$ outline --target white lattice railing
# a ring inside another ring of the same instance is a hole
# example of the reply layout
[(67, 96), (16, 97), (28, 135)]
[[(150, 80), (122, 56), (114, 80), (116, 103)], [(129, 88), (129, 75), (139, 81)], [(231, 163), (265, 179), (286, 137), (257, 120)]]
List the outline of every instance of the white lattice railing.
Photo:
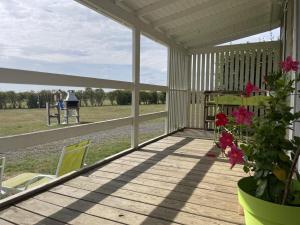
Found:
[(243, 44), (227, 46), (221, 46), (203, 49), (193, 53), (191, 59), (192, 59), (191, 84), (191, 102), (190, 127), (200, 128), (204, 128), (203, 107), (203, 92), (206, 91), (222, 90), (229, 91), (240, 91), (244, 90), (245, 84), (250, 81), (261, 89), (265, 88), (263, 81), (265, 75), (278, 69), (280, 54), (280, 44), (278, 40), (273, 42), (267, 42), (248, 44)]

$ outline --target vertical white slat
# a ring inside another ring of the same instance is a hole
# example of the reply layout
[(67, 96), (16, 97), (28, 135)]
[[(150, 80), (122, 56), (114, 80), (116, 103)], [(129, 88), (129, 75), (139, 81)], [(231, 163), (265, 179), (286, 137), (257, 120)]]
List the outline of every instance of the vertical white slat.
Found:
[(256, 67), (255, 82), (254, 84), (258, 87), (260, 87), (261, 75), (261, 68), (262, 64), (261, 57), (261, 49), (258, 49), (257, 52), (256, 61), (257, 59)]
[(191, 96), (191, 64), (192, 60), (191, 59), (192, 56), (188, 55), (187, 58), (187, 74), (186, 93), (187, 96), (186, 97), (187, 101), (186, 106), (187, 111), (186, 112), (186, 125), (187, 127), (190, 126), (190, 118)]
[(245, 86), (247, 82), (248, 82), (250, 78), (250, 51), (248, 50), (246, 51), (245, 64), (245, 80), (244, 84)]
[[(205, 91), (208, 91), (209, 89), (209, 85), (210, 69), (210, 54), (208, 51), (206, 54), (206, 62), (205, 77)], [(207, 110), (208, 115), (210, 115), (211, 111), (210, 113), (210, 108), (205, 109)], [(207, 128), (210, 128), (210, 123), (208, 123), (207, 126)], [(203, 106), (204, 108), (204, 103)]]
[(167, 84), (166, 97), (166, 101), (165, 110), (167, 111), (167, 115), (165, 119), (165, 134), (171, 133), (170, 132), (169, 126), (170, 120), (170, 106), (169, 108), (170, 100), (170, 71), (171, 63), (170, 54), (171, 56), (170, 50), (171, 52), (170, 47), (168, 47), (167, 64)]
[(196, 94), (197, 98), (196, 96), (196, 128), (199, 128), (200, 109), (200, 67), (201, 69), (200, 64), (200, 54), (197, 54), (197, 79)]
[(136, 28), (133, 28), (132, 35), (132, 80), (134, 84), (134, 87), (132, 91), (132, 114), (133, 120), (131, 136), (131, 147), (133, 148), (137, 148), (139, 143), (139, 106), (140, 84), (140, 30)]
[(169, 132), (172, 132), (173, 130), (173, 98), (173, 63), (174, 65), (173, 59), (174, 61), (173, 54), (173, 48), (170, 48), (170, 65), (169, 82), (169, 100), (170, 98), (169, 103)]
[(220, 52), (217, 51), (216, 53), (215, 62), (216, 60), (214, 74), (215, 74), (214, 77), (215, 82), (214, 86), (214, 90), (218, 90), (221, 84), (219, 83), (221, 82), (220, 79), (220, 69), (221, 71), (220, 64)]
[(217, 75), (219, 78), (218, 77), (219, 81), (219, 90), (225, 90), (224, 79), (225, 73), (224, 69), (224, 65), (225, 61), (224, 62), (225, 56), (224, 54), (226, 54), (222, 51), (221, 50), (220, 57), (220, 61), (218, 75)]
[(184, 66), (184, 74), (183, 79), (184, 83), (183, 88), (184, 89), (183, 94), (183, 108), (184, 112), (183, 117), (183, 127), (187, 127), (187, 109), (188, 111), (187, 104), (187, 91), (188, 85), (187, 87), (188, 79), (188, 56), (184, 54), (183, 60)]
[(179, 103), (180, 105), (179, 100), (179, 85), (180, 69), (180, 63), (179, 52), (177, 49), (176, 60), (176, 78), (175, 76), (176, 84), (176, 112), (175, 110), (176, 114), (176, 129), (178, 129), (179, 128), (180, 118)]
[(205, 90), (208, 91), (209, 89), (209, 84), (210, 68), (210, 54), (208, 51), (206, 54), (206, 62), (205, 77)]
[(266, 65), (266, 49), (261, 50), (263, 51), (262, 54), (262, 62), (261, 77), (260, 84), (259, 88), (262, 90), (265, 90), (265, 85), (264, 81), (266, 74), (267, 76)]
[[(254, 85), (258, 87), (260, 86), (261, 74), (261, 49), (257, 49), (256, 62), (256, 66), (255, 81)], [(259, 111), (258, 107), (253, 107), (255, 108), (255, 112), (257, 116), (259, 115)]]
[(276, 51), (274, 48), (274, 56), (273, 67), (273, 71), (276, 71), (274, 72), (278, 71), (279, 63), (280, 63), (279, 60), (280, 56), (279, 55), (279, 51)]
[(180, 84), (180, 93), (179, 91), (180, 96), (179, 107), (180, 111), (180, 128), (183, 128), (183, 107), (180, 107), (184, 105), (183, 102), (183, 83), (184, 85), (183, 77), (184, 71), (183, 56), (181, 52), (180, 55), (180, 64), (179, 62), (180, 68), (179, 80)]
[(205, 89), (205, 62), (206, 64), (205, 59), (205, 53), (202, 53), (201, 56), (201, 87), (200, 89), (202, 93)]
[(200, 121), (199, 126), (200, 128), (204, 128), (204, 110), (203, 93), (205, 89), (205, 67), (206, 63), (205, 58), (205, 53), (202, 53), (201, 56), (201, 78), (200, 95), (200, 105), (199, 103), (200, 110), (199, 108), (200, 114)]
[(239, 82), (240, 82), (239, 86), (239, 90), (242, 91), (244, 90), (244, 86), (245, 74), (245, 52), (243, 49), (241, 52), (240, 58), (241, 62), (240, 71), (240, 78)]
[(211, 52), (210, 59), (210, 86), (209, 90), (212, 91), (214, 90), (215, 78), (215, 52)]
[(272, 60), (273, 56), (273, 52), (272, 49), (269, 49), (267, 56), (268, 65), (267, 69), (267, 73), (269, 74), (272, 72), (272, 68), (273, 58)]
[(229, 51), (226, 51), (224, 54), (225, 71), (224, 80), (224, 90), (228, 90), (229, 78)]
[(235, 51), (231, 50), (233, 51), (230, 51), (230, 57), (229, 61), (230, 63), (229, 68), (230, 66), (229, 79), (229, 90), (232, 91), (234, 90), (234, 86), (235, 78), (234, 80), (235, 74), (234, 68), (235, 58)]
[(250, 70), (250, 79), (251, 83), (255, 83), (254, 77), (255, 73), (255, 67), (256, 51), (254, 50), (252, 50), (250, 56), (251, 61)]
[(235, 69), (233, 70), (235, 70), (234, 74), (235, 72), (234, 81), (235, 79), (234, 84), (234, 90), (237, 91), (239, 90), (240, 78), (240, 52), (237, 50), (235, 53)]
[(175, 70), (175, 51), (173, 48), (172, 53), (172, 66), (171, 87), (172, 85), (171, 94), (171, 102), (172, 100), (171, 104), (172, 108), (171, 119), (171, 131), (174, 131), (175, 129), (175, 115), (174, 117), (175, 111), (175, 96), (174, 87), (175, 87), (174, 83), (175, 77), (174, 78), (175, 74), (174, 76)]
[[(255, 84), (255, 71), (256, 73), (255, 68), (256, 52), (256, 51), (254, 48), (251, 52), (250, 59), (251, 59), (250, 66), (250, 76), (249, 81), (253, 84)], [(249, 108), (251, 109), (249, 110), (254, 111), (254, 107), (253, 106)]]
[(202, 104), (203, 106), (202, 98), (204, 87), (204, 68), (205, 62), (204, 57), (204, 53), (200, 53), (202, 54), (199, 54), (199, 71), (200, 75), (199, 82), (199, 90), (198, 97), (199, 95), (198, 101), (198, 105), (199, 117), (198, 122), (199, 120), (199, 128), (203, 128), (203, 119), (204, 114)]
[(196, 79), (196, 54), (193, 54), (193, 64), (192, 81), (192, 99), (191, 116), (191, 126), (192, 128), (195, 127), (195, 95)]
[(174, 69), (175, 67), (174, 76), (174, 91), (175, 89), (174, 94), (175, 94), (174, 99), (175, 97), (174, 101), (175, 105), (174, 116), (175, 121), (174, 126), (175, 124), (175, 130), (178, 129), (178, 93), (177, 88), (178, 90), (177, 86), (178, 82), (178, 52), (176, 49), (175, 54), (175, 58)]
[[(266, 69), (267, 65), (265, 64), (267, 64), (266, 57), (266, 48), (264, 48), (262, 53), (262, 62), (261, 77), (260, 84), (259, 88), (262, 90), (266, 90), (265, 79), (266, 74), (267, 76), (266, 72), (267, 73)], [(264, 109), (260, 109), (260, 116), (263, 116), (265, 114), (265, 110)], [(265, 91), (264, 93), (263, 91), (262, 95), (266, 95)]]

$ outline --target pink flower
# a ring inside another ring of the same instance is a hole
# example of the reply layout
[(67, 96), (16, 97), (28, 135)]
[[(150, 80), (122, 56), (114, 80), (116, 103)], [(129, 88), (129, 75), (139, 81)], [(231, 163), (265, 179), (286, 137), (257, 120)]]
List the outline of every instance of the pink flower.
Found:
[(243, 157), (244, 155), (241, 149), (240, 149), (235, 145), (234, 144), (231, 146), (231, 150), (227, 153), (227, 157), (229, 158), (229, 161), (231, 165), (231, 169), (232, 168), (237, 164), (243, 163), (244, 161)]
[(235, 119), (235, 121), (237, 124), (241, 124), (249, 126), (253, 123), (252, 122), (253, 112), (249, 112), (245, 107), (242, 106), (238, 108), (233, 111), (232, 114)]
[(219, 145), (222, 149), (226, 149), (227, 146), (231, 146), (233, 143), (233, 138), (232, 134), (228, 133), (224, 131), (221, 134), (220, 138), (219, 139)]
[(259, 88), (254, 85), (249, 81), (248, 81), (247, 85), (246, 83), (245, 92), (247, 97), (249, 97), (253, 92), (258, 91), (259, 91)]
[(294, 71), (297, 72), (299, 63), (298, 61), (293, 61), (292, 57), (290, 56), (289, 56), (285, 59), (287, 60), (285, 60), (280, 63), (281, 67), (284, 72)]
[(216, 126), (224, 126), (228, 123), (228, 119), (226, 115), (223, 113), (218, 113), (216, 116)]

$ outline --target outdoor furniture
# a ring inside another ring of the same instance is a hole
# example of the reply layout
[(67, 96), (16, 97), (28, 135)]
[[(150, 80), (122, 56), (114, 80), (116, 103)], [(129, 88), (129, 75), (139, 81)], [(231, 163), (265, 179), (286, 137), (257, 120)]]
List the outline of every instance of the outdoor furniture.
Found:
[(39, 185), (44, 184), (54, 179), (71, 172), (79, 169), (84, 166), (85, 157), (86, 157), (89, 145), (89, 140), (85, 140), (78, 143), (64, 147), (61, 154), (56, 171), (56, 175), (51, 175), (35, 173), (23, 173), (7, 180), (1, 183), (4, 188), (16, 189), (22, 191)]

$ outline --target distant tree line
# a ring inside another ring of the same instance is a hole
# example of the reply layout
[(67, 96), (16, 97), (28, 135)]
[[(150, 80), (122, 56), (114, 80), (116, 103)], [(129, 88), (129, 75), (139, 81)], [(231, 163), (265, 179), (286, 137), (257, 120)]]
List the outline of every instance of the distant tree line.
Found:
[[(41, 90), (43, 91), (36, 92), (32, 91), (20, 92), (9, 91), (5, 92), (0, 92), (0, 109), (31, 108), (45, 108), (48, 101), (51, 104), (55, 104), (54, 95), (58, 90)], [(132, 99), (132, 95), (130, 91), (122, 90), (117, 90), (105, 93), (103, 89), (86, 88), (85, 90), (77, 90), (75, 94), (79, 101), (80, 99), (80, 106), (83, 107), (98, 106), (102, 106), (106, 98), (110, 103), (112, 105), (127, 105), (131, 104)], [(140, 104), (165, 104), (166, 100), (166, 92), (152, 92), (140, 91)], [(66, 97), (68, 92), (62, 91), (63, 99), (67, 98)]]

